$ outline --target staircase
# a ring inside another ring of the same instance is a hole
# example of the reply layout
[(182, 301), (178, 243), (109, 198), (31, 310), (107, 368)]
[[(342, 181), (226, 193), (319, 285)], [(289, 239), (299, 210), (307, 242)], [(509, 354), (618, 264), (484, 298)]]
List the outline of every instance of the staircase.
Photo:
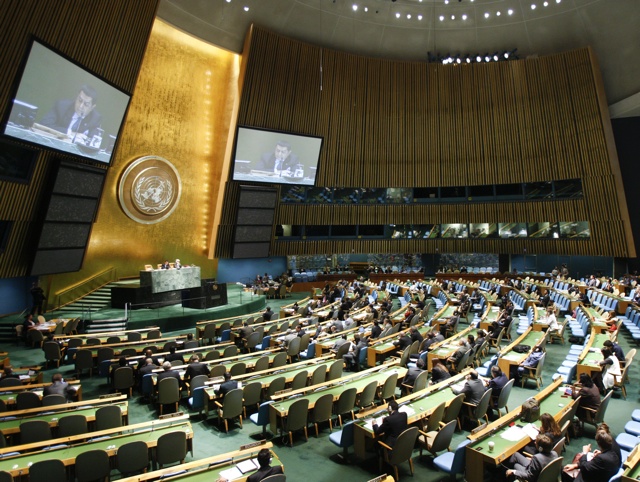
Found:
[(102, 287), (69, 304), (62, 307), (55, 311), (56, 316), (63, 318), (69, 318), (82, 317), (87, 313), (92, 313), (106, 308), (110, 308), (111, 298), (111, 287), (117, 285), (117, 283), (110, 283)]

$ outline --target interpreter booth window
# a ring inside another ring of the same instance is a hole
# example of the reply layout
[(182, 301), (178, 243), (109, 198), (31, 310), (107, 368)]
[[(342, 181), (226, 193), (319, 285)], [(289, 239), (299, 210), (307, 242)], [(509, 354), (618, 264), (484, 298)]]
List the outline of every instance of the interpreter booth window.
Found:
[(0, 221), (0, 253), (4, 252), (6, 248), (9, 239), (10, 229), (11, 231), (12, 222), (10, 221)]
[(522, 200), (523, 196), (522, 184), (499, 184), (495, 186), (496, 196), (496, 200), (501, 201)]
[(334, 204), (357, 204), (359, 199), (358, 190), (353, 188), (334, 188), (333, 199)]
[(438, 187), (428, 187), (426, 188), (416, 188), (413, 190), (414, 202), (419, 203), (434, 203), (439, 201), (438, 191)]
[(473, 202), (491, 201), (494, 200), (494, 185), (480, 185), (478, 186), (468, 186), (468, 201)]
[(360, 203), (365, 204), (385, 204), (386, 200), (387, 188), (371, 188), (373, 189), (366, 188), (362, 188), (360, 194)]
[(413, 197), (411, 188), (388, 188), (386, 196), (388, 204), (408, 204), (412, 202)]
[(441, 224), (441, 238), (450, 238), (461, 239), (468, 238), (468, 226), (465, 224)]
[(307, 238), (325, 238), (329, 237), (330, 231), (330, 225), (307, 225), (305, 228), (305, 234)]
[(496, 238), (498, 235), (498, 225), (495, 223), (471, 223), (469, 226), (469, 237), (477, 239), (490, 238)]
[(539, 182), (535, 183), (525, 183), (525, 198), (528, 200), (536, 200), (551, 199), (553, 196), (553, 187), (552, 182)]
[(363, 238), (383, 238), (385, 233), (385, 225), (358, 225), (358, 235)]
[(321, 187), (314, 187), (308, 189), (306, 199), (306, 203), (311, 204), (328, 204), (332, 203), (332, 199), (333, 193), (331, 188)]
[(305, 200), (306, 188), (302, 186), (283, 186), (281, 189), (281, 203), (303, 203)]
[(331, 225), (331, 237), (356, 238), (357, 236), (357, 225)]
[(275, 230), (275, 235), (277, 238), (292, 239), (300, 239), (302, 236), (302, 226), (298, 225), (276, 225)]
[(409, 235), (409, 239), (428, 239), (429, 236), (434, 225), (411, 225)]
[(499, 231), (499, 238), (522, 238), (527, 237), (527, 228), (526, 223), (499, 223), (498, 227)]
[(428, 239), (436, 239), (440, 237), (440, 224), (435, 224), (431, 225), (425, 225), (425, 235), (424, 237)]
[(466, 189), (464, 186), (458, 186), (454, 187), (440, 187), (440, 196), (443, 202), (463, 202), (467, 200)]
[(577, 222), (559, 222), (559, 226), (560, 238), (586, 238), (590, 237), (590, 231), (588, 222)]
[(581, 179), (572, 179), (570, 180), (562, 180), (554, 182), (555, 193), (555, 197), (559, 199), (575, 198), (579, 198), (583, 196), (582, 184)]
[[(547, 222), (542, 222), (538, 223), (528, 223), (528, 237), (533, 238), (543, 239), (548, 238), (550, 239), (554, 237), (554, 224)], [(557, 229), (555, 231), (557, 234)]]
[(411, 225), (390, 225), (391, 239), (408, 239), (408, 234), (411, 228)]

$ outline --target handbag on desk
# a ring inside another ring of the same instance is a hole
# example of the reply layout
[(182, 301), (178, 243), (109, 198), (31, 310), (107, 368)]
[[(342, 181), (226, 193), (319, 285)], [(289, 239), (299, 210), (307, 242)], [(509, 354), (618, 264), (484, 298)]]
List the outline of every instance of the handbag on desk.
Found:
[(530, 423), (534, 422), (538, 420), (540, 416), (540, 407), (537, 399), (533, 397), (526, 399), (522, 405), (520, 419), (525, 422)]

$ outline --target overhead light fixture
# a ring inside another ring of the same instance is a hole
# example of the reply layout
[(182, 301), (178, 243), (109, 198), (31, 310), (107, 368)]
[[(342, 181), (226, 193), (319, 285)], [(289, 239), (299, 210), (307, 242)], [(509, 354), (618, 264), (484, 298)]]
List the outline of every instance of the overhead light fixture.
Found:
[(455, 15), (451, 15), (451, 20), (455, 20), (456, 16), (455, 18)]
[(532, 4), (531, 7), (532, 10), (535, 10), (536, 8), (536, 4)]
[(250, 10), (249, 6), (244, 6), (244, 11), (247, 12)]
[(467, 20), (467, 18), (468, 18), (466, 14), (463, 14), (462, 16), (462, 20)]
[(424, 17), (420, 14), (421, 15), (417, 15), (419, 16), (417, 17), (420, 22), (423, 18)]
[(496, 13), (496, 16), (500, 16), (501, 14), (500, 10), (499, 12), (498, 10)]
[(513, 9), (509, 9), (507, 13), (509, 14), (507, 15), (511, 15), (509, 16), (513, 15), (514, 12)]
[(485, 12), (484, 16), (487, 20), (489, 18), (490, 14), (487, 12)]
[(358, 10), (358, 6), (357, 4), (353, 4), (352, 7), (353, 11), (357, 11)]
[(396, 18), (400, 18), (401, 14), (400, 16), (400, 13), (396, 13)]
[(439, 19), (440, 21), (444, 21), (444, 16), (442, 15), (440, 15)]
[(407, 14), (406, 18), (407, 16), (407, 19), (411, 19), (412, 18), (411, 14)]

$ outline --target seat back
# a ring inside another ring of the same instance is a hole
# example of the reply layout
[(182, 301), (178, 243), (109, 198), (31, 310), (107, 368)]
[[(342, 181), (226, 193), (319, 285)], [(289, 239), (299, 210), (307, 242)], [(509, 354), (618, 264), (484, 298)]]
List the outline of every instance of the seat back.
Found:
[(496, 409), (500, 410), (507, 406), (510, 394), (511, 391), (515, 382), (515, 379), (510, 379), (505, 385), (502, 389), (498, 398), (496, 406)]
[(58, 424), (58, 437), (67, 437), (77, 435), (88, 432), (88, 429), (86, 417), (83, 415), (75, 414), (77, 415), (68, 415), (59, 419)]
[(158, 403), (163, 405), (166, 404), (175, 403), (180, 400), (180, 394), (179, 383), (177, 379), (173, 377), (169, 377), (161, 380), (158, 384)]
[(238, 350), (236, 346), (234, 345), (228, 345), (224, 350), (222, 354), (222, 358), (226, 358), (235, 356), (238, 354)]
[(558, 457), (543, 468), (538, 477), (537, 482), (556, 482), (560, 476), (562, 470), (563, 464), (563, 457)]
[(49, 459), (36, 462), (31, 465), (28, 472), (30, 482), (66, 482), (67, 478), (66, 468), (63, 462), (57, 459)]
[(429, 450), (430, 452), (435, 453), (439, 452), (443, 450), (448, 450), (448, 448), (451, 443), (452, 438), (456, 428), (457, 423), (454, 419), (446, 424), (443, 428), (438, 431)]
[(302, 388), (304, 388), (307, 384), (308, 377), (308, 373), (306, 370), (302, 370), (295, 375), (292, 381), (291, 387), (293, 391)]
[(442, 422), (447, 423), (453, 420), (456, 420), (458, 416), (464, 400), (465, 398), (465, 394), (460, 394), (450, 402), (445, 411)]
[(44, 354), (46, 360), (48, 361), (50, 360), (57, 361), (61, 359), (61, 352), (60, 347), (57, 342), (52, 341), (50, 342), (45, 342), (43, 346)]
[(327, 381), (335, 380), (341, 378), (342, 376), (344, 365), (342, 358), (340, 358), (333, 362), (330, 367), (329, 372), (327, 376)]
[(604, 419), (609, 402), (614, 391), (609, 391), (602, 401), (601, 404), (596, 413), (593, 420), (593, 425), (598, 425), (602, 423)]
[(246, 372), (246, 363), (242, 362), (236, 362), (230, 367), (229, 372), (233, 377), (245, 374)]
[(306, 427), (307, 423), (308, 414), (309, 400), (305, 398), (300, 398), (293, 403), (289, 408), (287, 418), (284, 425), (284, 430), (287, 432), (291, 432)]
[(98, 409), (95, 414), (95, 426), (96, 431), (99, 431), (122, 426), (122, 409), (117, 405), (107, 405)]
[(418, 435), (418, 427), (410, 427), (400, 434), (395, 442), (389, 458), (389, 463), (392, 465), (397, 465), (411, 458), (416, 439)]
[(455, 474), (464, 473), (465, 467), (466, 444), (467, 445), (473, 441), (466, 439), (459, 444), (455, 451), (453, 460), (451, 466), (451, 474)]
[(157, 464), (161, 467), (165, 465), (177, 462), (182, 463), (186, 457), (187, 449), (187, 442), (186, 433), (183, 431), (176, 431), (164, 434), (158, 438), (155, 454)]
[(269, 398), (277, 392), (283, 390), (285, 387), (286, 381), (286, 377), (282, 376), (272, 380), (268, 387), (267, 391), (267, 395)]
[(374, 400), (376, 391), (379, 383), (375, 380), (367, 384), (361, 393), (359, 398), (358, 405), (361, 409), (362, 408), (368, 407), (374, 404)]
[(242, 390), (243, 392), (243, 405), (245, 407), (259, 404), (261, 399), (262, 387), (262, 383), (258, 381), (250, 382), (243, 386)]
[(111, 470), (110, 463), (110, 459), (108, 453), (104, 450), (88, 450), (90, 451), (81, 452), (76, 458), (74, 468), (76, 477), (79, 482), (87, 482), (97, 480), (105, 480), (109, 475)]
[(41, 405), (41, 399), (37, 393), (29, 391), (18, 393), (16, 397), (16, 406), (17, 410), (21, 410), (40, 407)]
[(324, 382), (326, 377), (326, 367), (325, 365), (321, 365), (317, 367), (316, 367), (312, 373), (310, 384), (311, 386), (316, 385), (317, 385)]
[(350, 447), (354, 445), (354, 441), (355, 425), (354, 426), (355, 421), (349, 421), (343, 425), (339, 446), (342, 447)]
[(56, 394), (51, 394), (43, 397), (42, 402), (42, 406), (50, 406), (62, 404), (66, 404), (67, 400), (65, 396), (64, 395)]
[(316, 401), (313, 409), (311, 418), (311, 422), (318, 423), (329, 420), (331, 417), (333, 406), (333, 395), (330, 393), (326, 393), (318, 399)]
[(412, 393), (425, 389), (427, 385), (429, 372), (425, 370), (417, 376), (412, 389)]
[(253, 350), (260, 342), (262, 338), (260, 333), (258, 332), (252, 332), (248, 337), (246, 341), (246, 345), (249, 350)]
[(233, 418), (242, 415), (243, 411), (242, 409), (243, 405), (243, 390), (240, 388), (236, 388), (226, 393), (224, 397), (222, 411), (222, 418)]
[(26, 444), (49, 440), (52, 438), (50, 426), (48, 422), (43, 420), (32, 420), (23, 422), (20, 425), (20, 444)]
[(259, 405), (257, 420), (255, 421), (256, 425), (261, 426), (265, 426), (270, 423), (269, 416), (269, 405), (275, 402), (271, 401), (267, 401)]
[(440, 422), (442, 421), (444, 414), (446, 406), (446, 402), (443, 402), (437, 406), (429, 417), (427, 423), (426, 427), (424, 431), (426, 432), (430, 432), (439, 430), (440, 426)]
[(149, 464), (149, 450), (147, 444), (143, 441), (139, 440), (124, 444), (118, 448), (116, 455), (116, 466), (119, 472), (126, 474), (133, 473), (145, 470)]
[(357, 391), (355, 387), (353, 387), (346, 390), (342, 391), (340, 395), (336, 404), (335, 413), (339, 415), (352, 411), (354, 409), (357, 395)]
[(274, 357), (272, 364), (272, 368), (276, 368), (278, 367), (285, 366), (287, 362), (287, 353), (285, 352), (278, 352)]
[(135, 384), (134, 378), (134, 374), (133, 369), (129, 365), (124, 367), (120, 367), (115, 370), (113, 377), (113, 385), (114, 389), (119, 390), (129, 390)]
[(395, 391), (397, 386), (398, 376), (397, 372), (390, 375), (385, 381), (380, 394), (380, 400), (384, 401), (395, 397)]
[(193, 391), (197, 388), (204, 386), (208, 379), (208, 376), (204, 374), (200, 375), (198, 375), (192, 378), (189, 382), (189, 387), (190, 395), (193, 396)]
[(254, 365), (254, 369), (253, 370), (254, 372), (258, 372), (266, 370), (268, 370), (269, 366), (269, 357), (265, 355), (257, 359)]

